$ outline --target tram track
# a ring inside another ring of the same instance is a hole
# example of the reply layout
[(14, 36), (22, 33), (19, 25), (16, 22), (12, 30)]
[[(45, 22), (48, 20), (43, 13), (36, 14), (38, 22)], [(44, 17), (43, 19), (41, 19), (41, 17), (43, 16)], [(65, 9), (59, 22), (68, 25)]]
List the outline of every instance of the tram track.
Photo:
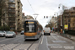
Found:
[(31, 47), (36, 41), (35, 41), (32, 43), (31, 44), (28, 48), (27, 50), (29, 50)]
[[(1, 46), (0, 49), (4, 48), (2, 49), (6, 50), (10, 49), (11, 50), (36, 50), (36, 49), (41, 41), (41, 36), (39, 40), (32, 40), (24, 41), (23, 37), (22, 36), (17, 39), (11, 41), (10, 39), (10, 42), (6, 44), (5, 41), (0, 45), (4, 44), (6, 45)], [(6, 40), (7, 43), (9, 40)], [(10, 46), (10, 47), (9, 48), (9, 46)]]

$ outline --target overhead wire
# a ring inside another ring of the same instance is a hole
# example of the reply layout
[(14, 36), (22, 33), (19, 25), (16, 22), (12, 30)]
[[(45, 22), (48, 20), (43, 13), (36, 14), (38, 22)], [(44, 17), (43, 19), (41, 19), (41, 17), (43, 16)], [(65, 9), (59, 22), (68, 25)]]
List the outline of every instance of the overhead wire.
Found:
[(32, 6), (29, 1), (30, 0), (27, 0), (34, 13), (35, 13), (35, 12)]

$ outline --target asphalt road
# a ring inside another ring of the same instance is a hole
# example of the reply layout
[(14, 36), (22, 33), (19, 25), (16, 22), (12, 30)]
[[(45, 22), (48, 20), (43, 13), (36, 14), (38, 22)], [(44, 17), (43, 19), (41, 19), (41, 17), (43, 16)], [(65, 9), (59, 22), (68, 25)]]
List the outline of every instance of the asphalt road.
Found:
[[(18, 35), (14, 38), (10, 38), (0, 37), (0, 50), (75, 50), (75, 41), (73, 41), (64, 37), (61, 36), (56, 33), (51, 33), (51, 35), (46, 35), (40, 36), (42, 37), (38, 40), (34, 40), (24, 41), (24, 35), (19, 35), (21, 34)], [(42, 33), (43, 33), (43, 32), (42, 31)]]
[(46, 35), (41, 38), (43, 39), (41, 44), (39, 45), (38, 50), (75, 50), (75, 41), (73, 41), (71, 40), (61, 36), (57, 33), (51, 33), (51, 35), (50, 36)]

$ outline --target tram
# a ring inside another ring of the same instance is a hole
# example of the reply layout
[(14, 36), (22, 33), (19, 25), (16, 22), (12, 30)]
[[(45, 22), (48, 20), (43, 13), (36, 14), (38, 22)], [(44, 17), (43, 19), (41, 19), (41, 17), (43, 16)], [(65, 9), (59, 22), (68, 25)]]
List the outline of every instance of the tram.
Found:
[(39, 39), (41, 37), (42, 33), (41, 31), (44, 29), (42, 27), (37, 20), (33, 20), (27, 19), (29, 20), (25, 20), (24, 25), (24, 37), (25, 41), (27, 39)]

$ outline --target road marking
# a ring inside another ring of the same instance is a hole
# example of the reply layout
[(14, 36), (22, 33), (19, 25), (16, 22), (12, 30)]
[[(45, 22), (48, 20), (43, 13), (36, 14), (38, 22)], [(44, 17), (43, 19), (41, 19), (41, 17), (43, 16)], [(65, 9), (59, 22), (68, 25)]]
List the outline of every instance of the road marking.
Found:
[(39, 44), (37, 43), (38, 44), (34, 44), (28, 49), (30, 50), (34, 50), (38, 49)]
[(59, 42), (66, 43), (66, 41), (52, 41), (55, 42)]
[(2, 47), (4, 50), (11, 50), (18, 45), (20, 44), (9, 44)]
[(43, 41), (44, 36), (43, 36), (41, 42), (42, 45)]
[(15, 50), (28, 50), (26, 49), (12, 49)]
[(48, 40), (46, 36), (46, 46), (48, 50), (50, 50), (48, 47)]
[(61, 46), (61, 44), (48, 44), (48, 46)]
[(74, 49), (74, 46), (64, 46), (65, 49)]
[(55, 37), (56, 36), (51, 36), (56, 40), (60, 40)]
[(28, 48), (31, 44), (20, 44), (20, 45), (13, 49), (14, 50), (27, 50)]

